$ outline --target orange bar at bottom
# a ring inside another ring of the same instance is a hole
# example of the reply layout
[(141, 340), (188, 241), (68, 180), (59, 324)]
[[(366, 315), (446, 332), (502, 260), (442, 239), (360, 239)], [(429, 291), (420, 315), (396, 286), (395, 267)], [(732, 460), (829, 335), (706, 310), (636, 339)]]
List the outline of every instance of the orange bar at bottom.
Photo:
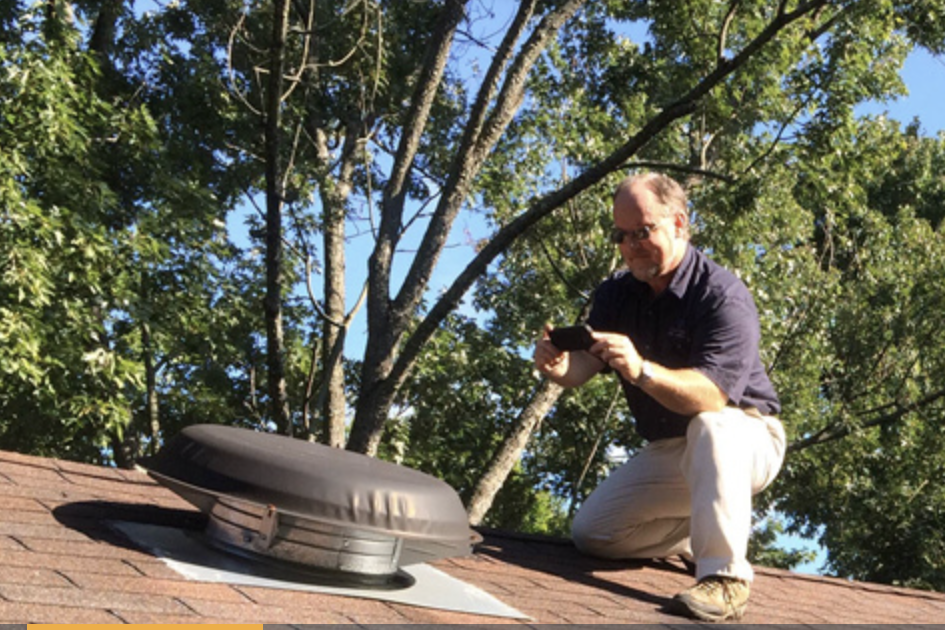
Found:
[[(124, 628), (142, 630), (263, 630), (263, 624), (127, 624), (120, 627)], [(27, 624), (27, 630), (98, 630), (106, 626), (100, 624)]]

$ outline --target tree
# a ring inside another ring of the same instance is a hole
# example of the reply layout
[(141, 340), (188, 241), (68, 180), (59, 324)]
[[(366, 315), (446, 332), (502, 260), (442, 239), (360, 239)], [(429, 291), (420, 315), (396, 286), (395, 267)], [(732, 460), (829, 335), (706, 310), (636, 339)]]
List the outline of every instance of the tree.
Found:
[[(245, 104), (242, 121), (258, 120), (264, 93), (262, 75), (285, 86), (279, 93), (282, 136), (295, 139), (267, 158), (283, 160), (286, 193), (300, 211), (315, 207), (311, 190), (320, 193), (321, 221), (299, 222), (297, 253), (306, 258), (312, 226), (324, 231), (327, 276), (319, 306), (323, 325), (320, 365), (325, 417), (339, 418), (346, 400), (337, 370), (347, 314), (341, 311), (339, 274), (344, 265), (340, 226), (355, 193), (371, 208), (376, 197), (379, 214), (367, 282), (368, 340), (360, 371), (348, 448), (374, 453), (398, 391), (408, 378), (425, 343), (473, 285), (513, 242), (558, 208), (599, 183), (634, 157), (647, 156), (699, 170), (706, 163), (723, 172), (725, 165), (712, 154), (728, 135), (742, 137), (762, 125), (791, 124), (806, 108), (848, 104), (888, 89), (888, 81), (821, 104), (804, 96), (831, 77), (854, 83), (866, 76), (864, 68), (839, 64), (854, 46), (865, 55), (889, 48), (879, 37), (853, 41), (832, 35), (859, 29), (887, 33), (897, 15), (824, 0), (774, 6), (691, 2), (687, 7), (692, 20), (679, 21), (676, 11), (640, 3), (588, 7), (578, 1), (520, 3), (482, 77), (465, 77), (452, 69), (450, 55), (469, 20), (467, 3), (454, 0), (441, 5), (390, 7), (363, 2), (347, 8), (331, 3), (288, 5), (286, 47), (258, 28), (256, 7), (237, 10), (221, 22), (217, 5), (193, 2), (188, 33), (204, 42), (200, 50), (227, 52), (227, 67), (222, 69), (236, 99)], [(518, 181), (496, 149), (523, 145), (553, 98), (580, 106), (581, 120), (564, 138), (563, 149), (552, 158), (568, 161), (574, 174), (559, 182), (540, 174), (553, 160), (534, 152), (537, 176), (464, 271), (428, 308), (424, 303), (432, 274), (458, 213), (492, 180), (495, 186)], [(653, 40), (641, 48), (614, 33), (637, 20), (649, 25)], [(416, 253), (394, 273), (408, 226), (423, 226)], [(283, 50), (287, 73), (284, 81), (265, 70), (274, 50)], [(237, 164), (253, 164), (259, 145), (244, 141), (233, 158)], [(277, 249), (276, 226), (268, 226), (269, 250)], [(166, 25), (183, 16), (176, 7), (162, 17)], [(607, 140), (595, 145), (580, 143), (592, 133)], [(587, 61), (584, 68), (567, 66), (576, 57)], [(540, 79), (559, 87), (544, 90)], [(337, 435), (337, 419), (326, 432)]]
[[(932, 480), (939, 476), (938, 445), (917, 433), (908, 419), (918, 413), (937, 417), (941, 395), (937, 380), (920, 365), (937, 361), (928, 349), (937, 346), (934, 334), (942, 325), (931, 313), (936, 308), (937, 256), (924, 260), (920, 251), (939, 252), (941, 247), (926, 231), (942, 221), (933, 201), (941, 194), (934, 161), (939, 143), (917, 143), (914, 128), (904, 136), (868, 121), (860, 126), (852, 116), (853, 106), (868, 95), (893, 94), (899, 87), (894, 59), (902, 59), (906, 41), (892, 32), (895, 20), (860, 30), (849, 27), (860, 11), (851, 9), (834, 20), (844, 34), (815, 49), (826, 60), (822, 68), (789, 70), (788, 90), (733, 81), (728, 91), (702, 102), (698, 127), (689, 126), (691, 164), (724, 176), (711, 180), (691, 170), (699, 244), (741, 273), (757, 293), (764, 318), (765, 356), (786, 402), (785, 419), (795, 440), (784, 479), (761, 503), (761, 513), (773, 507), (789, 511), (792, 530), (811, 534), (828, 524), (821, 539), (831, 551), (831, 566), (842, 574), (888, 581), (910, 574), (909, 584), (926, 586), (942, 564), (937, 539), (929, 534), (940, 513)], [(495, 290), (509, 306), (498, 319), (513, 328), (519, 320), (514, 309), (537, 308), (515, 295), (528, 276)], [(864, 490), (834, 503), (822, 499), (852, 488), (833, 486), (838, 478), (849, 478), (867, 453), (874, 464), (856, 476)], [(880, 427), (911, 435), (896, 449), (879, 446), (870, 433)], [(866, 255), (883, 265), (898, 250), (902, 265), (883, 268), (887, 283), (877, 287), (878, 270), (862, 271)], [(665, 144), (653, 161), (679, 161), (687, 144)], [(925, 497), (925, 516), (914, 518), (901, 508)], [(555, 312), (546, 278), (538, 310)], [(568, 134), (548, 132), (548, 124), (534, 135), (552, 143)], [(890, 462), (903, 461), (901, 476), (878, 470)], [(911, 217), (910, 205), (920, 206), (928, 224)], [(850, 418), (853, 395), (862, 418)], [(556, 74), (542, 75), (542, 86), (553, 85)], [(836, 451), (818, 446), (842, 440)], [(916, 453), (926, 456), (927, 466), (917, 466)], [(881, 478), (889, 499), (873, 485)], [(599, 138), (585, 134), (583, 149)], [(511, 200), (518, 189), (505, 180)], [(902, 543), (904, 529), (918, 533)], [(905, 568), (919, 555), (921, 567)], [(884, 51), (882, 55), (868, 53), (875, 45)], [(863, 321), (875, 323), (875, 330), (864, 329)], [(580, 72), (600, 78), (585, 65)], [(557, 102), (575, 103), (558, 93)], [(761, 122), (770, 133), (756, 134)], [(909, 146), (902, 154), (887, 148)], [(889, 526), (874, 532), (875, 524), (884, 522)], [(800, 560), (796, 554), (777, 562)], [(832, 469), (830, 477), (814, 478)], [(557, 113), (566, 126), (570, 119)], [(918, 481), (906, 481), (918, 472)]]
[[(8, 447), (85, 460), (111, 459), (120, 465), (131, 465), (136, 457), (158, 446), (163, 435), (162, 418), (175, 431), (174, 418), (188, 417), (188, 411), (160, 405), (163, 393), (193, 409), (194, 398), (209, 404), (204, 385), (177, 381), (168, 388), (160, 376), (178, 372), (174, 363), (185, 357), (200, 368), (221, 357), (220, 347), (233, 341), (226, 335), (240, 324), (214, 309), (224, 298), (216, 284), (232, 252), (222, 235), (227, 189), (207, 176), (194, 143), (162, 141), (161, 108), (157, 98), (146, 107), (139, 86), (120, 72), (129, 62), (115, 48), (109, 17), (94, 21), (96, 30), (81, 32), (71, 20), (72, 11), (40, 12), (22, 11), (5, 41), (3, 55), (10, 63), (1, 83), (6, 105), (0, 132), (4, 137), (2, 250), (4, 259), (3, 308), (9, 315), (10, 354), (2, 359), (9, 377), (3, 384), (3, 443)], [(232, 396), (232, 388), (218, 381), (214, 399)], [(204, 373), (225, 374), (228, 367), (218, 364)], [(238, 362), (230, 348), (226, 350), (224, 362)], [(117, 7), (112, 2), (101, 9), (111, 15)], [(186, 127), (177, 119), (175, 133)]]
[[(856, 51), (856, 60), (872, 59), (866, 51), (877, 45), (886, 51), (884, 59), (902, 58), (902, 40), (888, 37), (893, 21), (879, 22), (875, 39), (853, 43), (847, 37), (823, 46), (818, 41), (826, 29), (813, 28), (776, 39), (756, 51), (741, 73), (730, 76), (715, 90), (699, 100), (697, 112), (678, 128), (682, 133), (657, 135), (640, 155), (639, 167), (658, 166), (689, 180), (698, 197), (701, 179), (739, 184), (735, 187), (724, 187), (725, 194), (755, 185), (752, 171), (765, 159), (776, 160), (785, 129), (800, 127), (805, 116), (819, 116), (825, 121), (849, 116), (853, 106), (868, 94), (893, 94), (898, 87), (894, 63), (886, 63), (878, 69), (869, 63), (847, 63), (838, 68), (838, 61)], [(515, 152), (516, 143), (527, 151), (529, 138), (540, 138), (560, 163), (570, 166), (593, 163), (595, 156), (620, 146), (620, 124), (648, 115), (640, 98), (644, 94), (686, 89), (695, 73), (709, 70), (726, 55), (725, 42), (752, 42), (752, 29), (764, 28), (764, 15), (693, 6), (696, 14), (690, 25), (675, 26), (669, 14), (652, 13), (653, 50), (670, 52), (692, 71), (663, 76), (633, 47), (608, 33), (607, 16), (588, 11), (583, 21), (569, 29), (536, 74), (533, 89), (542, 96), (536, 102), (558, 104), (557, 108), (524, 113), (517, 122), (508, 151)], [(516, 184), (541, 187), (542, 168), (527, 169), (533, 163), (519, 158), (517, 178), (498, 179), (496, 198), (486, 198), (498, 208), (503, 208), (502, 195), (519, 190)], [(824, 58), (824, 67), (814, 70), (797, 63), (797, 55), (807, 49)], [(839, 77), (863, 89), (838, 94), (819, 87)], [(601, 117), (601, 104), (615, 103), (623, 106), (627, 118)], [(755, 244), (740, 231), (732, 245), (750, 253)], [(846, 8), (832, 16), (834, 26), (855, 18)], [(547, 290), (538, 311), (554, 312)], [(574, 282), (579, 287), (592, 287), (601, 275)], [(780, 131), (774, 137), (756, 133), (760, 125)], [(562, 260), (570, 258), (567, 248), (558, 243), (555, 249)], [(716, 47), (707, 45), (707, 32), (717, 32)], [(500, 317), (508, 318), (513, 311), (506, 308)], [(648, 88), (655, 75), (663, 80)], [(701, 245), (713, 248), (718, 245), (702, 240)], [(477, 516), (479, 507), (473, 505), (471, 512)], [(573, 59), (585, 62), (575, 68)], [(534, 255), (524, 264), (533, 265)]]
[(286, 40), (289, 23), (290, 3), (286, 0), (274, 0), (272, 8), (271, 33), (263, 115), (265, 126), (265, 178), (266, 202), (265, 225), (266, 260), (266, 286), (265, 309), (270, 407), (270, 415), (276, 426), (288, 433), (292, 434), (285, 379), (285, 346), (282, 311), (284, 286), (283, 257), (283, 206), (286, 188), (284, 179), (282, 126), (283, 88), (286, 63)]
[[(941, 589), (941, 542), (931, 529), (941, 513), (941, 496), (936, 489), (943, 454), (935, 427), (942, 416), (939, 343), (939, 306), (942, 242), (934, 228), (939, 218), (922, 201), (935, 196), (940, 184), (926, 174), (940, 156), (942, 139), (921, 139), (915, 126), (903, 130), (884, 118), (855, 120), (836, 107), (832, 116), (809, 120), (810, 132), (782, 145), (758, 172), (735, 187), (702, 187), (697, 207), (705, 207), (703, 236), (711, 239), (714, 254), (738, 270), (754, 291), (762, 317), (765, 359), (784, 404), (783, 418), (791, 442), (784, 472), (759, 503), (762, 512), (775, 509), (785, 517), (787, 531), (817, 538), (828, 551), (828, 570), (853, 578)], [(925, 207), (926, 218), (916, 216), (916, 207)]]
[[(924, 173), (941, 154), (942, 138), (919, 140), (914, 128), (903, 133), (894, 125), (882, 120), (857, 127), (842, 152), (810, 162), (812, 168), (836, 168), (835, 159), (848, 160), (879, 174), (892, 164), (890, 177), (863, 177), (837, 181), (852, 203), (826, 215), (819, 237), (824, 267), (838, 279), (832, 289), (836, 302), (828, 319), (818, 323), (828, 360), (821, 362), (816, 403), (821, 413), (804, 418), (793, 445), (794, 454), (786, 479), (791, 485), (782, 507), (794, 519), (794, 529), (819, 537), (828, 550), (828, 566), (840, 574), (862, 579), (939, 589), (945, 586), (940, 577), (945, 558), (941, 537), (932, 531), (940, 525), (943, 506), (939, 483), (945, 454), (937, 428), (943, 418), (944, 384), (941, 380), (941, 288), (943, 245), (937, 212), (922, 218), (915, 216), (925, 197), (934, 197), (940, 185)], [(910, 186), (915, 194), (907, 198), (896, 192)], [(872, 151), (869, 146), (885, 146), (884, 152)]]
[[(46, 20), (19, 18), (0, 50), (6, 70), (0, 82), (5, 105), (0, 130), (0, 217), (0, 259), (4, 260), (0, 286), (1, 340), (0, 360), (5, 375), (0, 402), (3, 418), (3, 444), (45, 453), (67, 453), (80, 458), (95, 458), (95, 450), (126, 423), (128, 410), (120, 390), (141, 380), (141, 370), (115, 351), (103, 324), (102, 311), (126, 298), (127, 290), (113, 281), (123, 270), (109, 267), (116, 251), (134, 251), (135, 244), (130, 235), (112, 227), (121, 220), (120, 201), (110, 188), (102, 153), (106, 149), (118, 151), (147, 140), (151, 131), (147, 117), (139, 110), (119, 111), (89, 89), (100, 76), (93, 58), (75, 49), (75, 34), (65, 16), (53, 16)], [(41, 32), (56, 34), (47, 41), (39, 36)]]
[[(390, 260), (398, 239), (402, 202), (399, 179), (393, 179), (384, 196), (379, 242), (374, 249), (368, 299), (369, 341), (361, 379), (361, 387), (348, 448), (373, 453), (395, 394), (408, 374), (422, 345), (488, 265), (525, 231), (562, 204), (592, 186), (617, 169), (663, 131), (690, 115), (703, 97), (749, 63), (754, 55), (797, 21), (809, 18), (818, 20), (815, 11), (828, 5), (824, 2), (809, 2), (789, 10), (784, 4), (751, 24), (744, 42), (729, 59), (725, 55), (728, 46), (740, 43), (725, 39), (726, 29), (721, 29), (721, 54), (708, 61), (699, 58), (695, 82), (682, 82), (677, 93), (666, 94), (652, 110), (636, 121), (638, 130), (611, 151), (589, 161), (580, 174), (561, 187), (547, 191), (497, 231), (470, 264), (430, 310), (399, 348), (458, 210), (471, 192), (474, 178), (485, 162), (486, 153), (501, 139), (525, 97), (526, 79), (540, 54), (584, 3), (568, 2), (550, 6), (517, 52), (512, 49), (537, 5), (523, 2), (495, 57), (471, 109), (465, 136), (453, 156), (453, 167), (444, 184), (420, 249), (396, 297), (390, 295)], [(459, 3), (446, 2), (445, 21), (430, 55), (428, 74), (423, 74), (413, 102), (419, 109), (407, 120), (405, 138), (424, 121), (423, 99), (440, 81), (442, 61), (458, 22)], [(395, 158), (393, 173), (411, 164), (414, 155), (409, 142)], [(499, 78), (507, 63), (508, 70), (500, 87)], [(792, 39), (807, 39), (805, 33)]]
[[(935, 480), (940, 460), (936, 438), (918, 418), (939, 418), (938, 302), (941, 146), (854, 116), (855, 104), (902, 91), (897, 70), (911, 45), (943, 49), (942, 4), (871, 1), (625, 3), (521, 0), (496, 38), (474, 2), (250, 2), (191, 0), (140, 13), (119, 1), (56, 2), (0, 11), (4, 60), (13, 69), (3, 76), (2, 165), (3, 340), (0, 365), (12, 377), (0, 384), (4, 444), (52, 454), (128, 462), (184, 423), (210, 420), (283, 431), (342, 446), (344, 419), (353, 411), (347, 448), (401, 458), (450, 479), (471, 502), (476, 489), (512, 480), (484, 521), (562, 528), (559, 511), (573, 508), (607, 469), (612, 446), (636, 447), (608, 382), (564, 396), (531, 377), (526, 355), (543, 320), (575, 320), (614, 259), (605, 239), (610, 191), (626, 170), (667, 169), (690, 185), (698, 245), (741, 273), (755, 293), (763, 316), (766, 361), (783, 397), (794, 449), (784, 476), (759, 505), (784, 512), (790, 530), (822, 531), (836, 571), (931, 585), (939, 562), (933, 537), (928, 558), (908, 568), (891, 560), (918, 552), (891, 539), (896, 525), (929, 535), (941, 514), (934, 482), (910, 481), (910, 470)], [(361, 360), (345, 362), (346, 333), (361, 300), (347, 300), (348, 240), (370, 241), (366, 264), (367, 343)], [(462, 216), (480, 216), (491, 228), (467, 264), (439, 294), (433, 276)], [(236, 202), (261, 205), (243, 252), (225, 242), (219, 231)], [(477, 306), (485, 326), (454, 316), (471, 290)], [(876, 546), (849, 551), (876, 524)], [(854, 503), (820, 476), (825, 470), (850, 490)], [(483, 472), (492, 460), (506, 462), (487, 483)], [(264, 244), (270, 277), (264, 288), (265, 264), (252, 250)], [(824, 495), (840, 506), (830, 514), (815, 502)], [(459, 360), (463, 348), (476, 350), (477, 361)], [(902, 461), (902, 475), (881, 465)]]

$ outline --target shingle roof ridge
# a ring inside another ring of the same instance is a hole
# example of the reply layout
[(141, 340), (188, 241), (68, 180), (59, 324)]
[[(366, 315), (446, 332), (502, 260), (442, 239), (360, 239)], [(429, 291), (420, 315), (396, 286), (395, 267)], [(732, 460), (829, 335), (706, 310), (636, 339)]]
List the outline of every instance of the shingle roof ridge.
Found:
[[(798, 580), (810, 582), (822, 582), (837, 586), (868, 592), (884, 593), (937, 601), (945, 601), (945, 593), (920, 589), (897, 585), (891, 585), (847, 579), (839, 576), (807, 574), (778, 568), (755, 565), (756, 573), (786, 580)], [(519, 532), (497, 528), (479, 526), (474, 529), (483, 535), (494, 538), (559, 546), (574, 547), (571, 539), (563, 536), (540, 533)]]
[(904, 596), (945, 602), (945, 593), (897, 585), (891, 585), (843, 578), (838, 576), (806, 574), (775, 568), (755, 565), (755, 573), (783, 579), (799, 580), (813, 582), (821, 582), (862, 591), (892, 594), (896, 594)]

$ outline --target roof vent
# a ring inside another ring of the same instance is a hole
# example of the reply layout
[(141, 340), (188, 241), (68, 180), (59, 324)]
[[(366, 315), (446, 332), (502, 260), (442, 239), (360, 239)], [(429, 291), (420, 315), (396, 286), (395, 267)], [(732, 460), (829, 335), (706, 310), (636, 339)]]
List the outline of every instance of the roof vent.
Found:
[(309, 574), (366, 586), (397, 587), (399, 567), (450, 556), (469, 555), (473, 534), (467, 524), (467, 515), (455, 491), (445, 483), (426, 474), (366, 456), (292, 438), (220, 425), (193, 425), (171, 439), (157, 455), (142, 462), (149, 474), (209, 516), (205, 536), (211, 544), (227, 551), (286, 565)]

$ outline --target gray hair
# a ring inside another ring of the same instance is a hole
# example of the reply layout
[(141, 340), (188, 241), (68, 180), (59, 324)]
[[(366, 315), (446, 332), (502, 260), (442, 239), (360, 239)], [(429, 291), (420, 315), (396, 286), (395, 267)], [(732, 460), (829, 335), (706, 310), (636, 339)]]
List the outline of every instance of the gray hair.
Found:
[(614, 195), (614, 199), (621, 190), (627, 190), (637, 183), (643, 184), (655, 197), (662, 208), (664, 216), (673, 216), (677, 214), (682, 214), (685, 220), (683, 231), (684, 237), (689, 238), (689, 218), (688, 197), (684, 187), (674, 179), (664, 174), (656, 172), (649, 172), (628, 176), (619, 183)]

